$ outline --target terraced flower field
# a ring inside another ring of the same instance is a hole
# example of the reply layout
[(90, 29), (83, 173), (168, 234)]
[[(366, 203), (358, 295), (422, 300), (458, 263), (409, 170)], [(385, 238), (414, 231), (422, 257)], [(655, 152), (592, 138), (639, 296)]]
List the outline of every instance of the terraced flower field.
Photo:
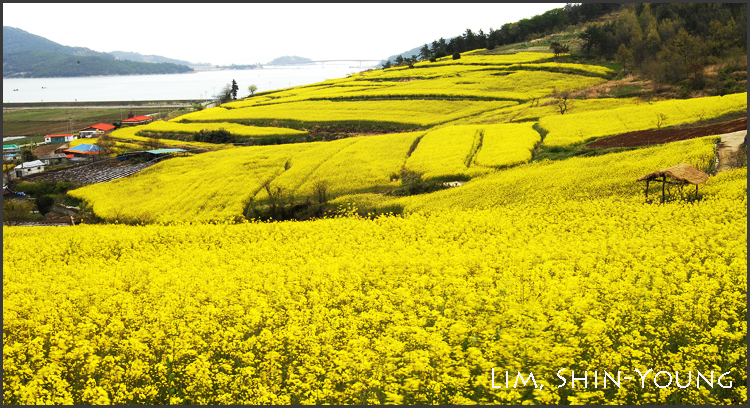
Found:
[[(571, 100), (568, 113), (559, 114), (553, 90), (586, 88), (612, 74), (603, 67), (554, 65), (550, 54), (482, 55), (466, 53), (460, 58), (373, 72), (263, 95), (182, 116), (179, 121), (149, 125), (151, 129), (197, 130), (216, 126), (266, 134), (324, 126), (354, 127), (335, 141), (231, 148), (166, 160), (128, 177), (71, 191), (110, 223), (61, 228), (3, 227), (3, 400), (4, 404), (587, 404), (747, 404), (747, 168), (712, 174), (696, 196), (671, 185), (665, 204), (646, 201), (639, 176), (684, 162), (710, 172), (718, 137), (710, 136), (617, 152), (597, 151), (598, 156), (532, 161), (537, 146), (561, 148), (619, 132), (689, 122), (746, 110), (746, 94), (649, 103), (633, 99)], [(299, 222), (262, 222), (244, 218), (248, 203), (269, 201), (267, 191), (280, 191), (300, 201), (322, 183), (328, 184), (331, 202), (341, 210), (335, 217)], [(385, 193), (403, 186), (406, 173), (418, 173), (426, 182), (466, 180), (460, 187), (402, 197)], [(477, 97), (515, 92), (530, 99), (478, 101)], [(114, 138), (138, 140), (142, 126), (114, 131)], [(402, 215), (362, 215), (364, 209), (380, 213), (402, 208)], [(121, 225), (122, 220), (139, 220), (141, 225)], [(602, 385), (606, 373), (619, 380)]]
[(192, 134), (198, 133), (202, 130), (215, 130), (224, 129), (234, 135), (243, 136), (259, 137), (270, 136), (287, 136), (291, 135), (300, 136), (305, 135), (308, 133), (286, 128), (268, 127), (246, 126), (234, 123), (184, 123), (156, 121), (140, 127), (138, 133), (161, 133)]
[(548, 116), (540, 119), (540, 127), (549, 131), (545, 143), (550, 146), (564, 146), (591, 140), (600, 137), (613, 135), (632, 131), (659, 128), (713, 118), (731, 113), (747, 110), (747, 92), (729, 95), (683, 100), (670, 100), (615, 109), (566, 115), (555, 117)]
[(292, 125), (311, 127), (316, 124), (346, 126), (361, 124), (372, 124), (376, 126), (390, 126), (407, 129), (433, 126), (453, 119), (473, 115), (490, 110), (515, 105), (517, 102), (503, 101), (446, 101), (442, 100), (406, 101), (396, 100), (392, 101), (361, 101), (355, 102), (343, 101), (339, 102), (329, 101), (304, 101), (244, 108), (228, 109), (217, 107), (180, 116), (179, 121), (188, 123), (195, 122), (240, 122), (265, 124), (286, 121)]

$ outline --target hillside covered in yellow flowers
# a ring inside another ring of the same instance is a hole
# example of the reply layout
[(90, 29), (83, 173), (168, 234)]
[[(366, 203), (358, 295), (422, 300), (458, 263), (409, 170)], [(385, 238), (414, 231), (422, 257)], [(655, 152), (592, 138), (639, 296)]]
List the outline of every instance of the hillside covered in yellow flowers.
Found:
[[(747, 403), (747, 167), (716, 173), (717, 135), (643, 147), (586, 150), (586, 143), (628, 132), (689, 125), (747, 112), (747, 93), (678, 100), (617, 97), (587, 98), (587, 91), (617, 78), (618, 70), (607, 66), (557, 62), (553, 54), (473, 52), (448, 57), (257, 95), (162, 122), (115, 131), (111, 136), (126, 143), (155, 135), (166, 141), (207, 130), (223, 129), (252, 143), (163, 161), (129, 177), (72, 190), (69, 194), (89, 206), (98, 222), (67, 228), (3, 227), (3, 396), (6, 404), (712, 404)], [(688, 163), (711, 176), (700, 187), (671, 185), (660, 203), (661, 187), (652, 186), (647, 200), (638, 177), (682, 163)]]

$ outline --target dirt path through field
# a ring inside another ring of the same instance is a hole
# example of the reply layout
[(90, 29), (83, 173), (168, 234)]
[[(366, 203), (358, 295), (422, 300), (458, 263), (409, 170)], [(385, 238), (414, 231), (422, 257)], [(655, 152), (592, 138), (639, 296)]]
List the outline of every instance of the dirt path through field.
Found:
[(720, 172), (732, 169), (736, 166), (736, 155), (747, 134), (747, 130), (746, 130), (723, 134), (721, 136), (721, 141), (718, 146), (717, 152), (719, 160), (717, 172)]

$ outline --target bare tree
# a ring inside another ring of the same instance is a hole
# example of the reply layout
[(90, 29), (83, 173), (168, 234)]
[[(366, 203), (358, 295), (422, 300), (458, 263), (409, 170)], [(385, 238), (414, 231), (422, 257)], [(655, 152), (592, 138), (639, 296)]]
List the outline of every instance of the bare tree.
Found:
[(570, 91), (564, 91), (556, 94), (557, 100), (558, 98), (557, 105), (559, 110), (562, 116), (563, 115), (568, 111), (569, 107)]
[(116, 141), (108, 134), (104, 134), (98, 138), (97, 144), (100, 150), (100, 154), (105, 155), (112, 151), (116, 145)]
[(319, 204), (323, 204), (327, 202), (329, 198), (329, 184), (327, 180), (318, 180), (313, 183), (313, 189), (315, 197)]
[(659, 114), (656, 114), (656, 124), (658, 129), (661, 129), (667, 119), (668, 118), (666, 114), (661, 113), (657, 113)]
[(3, 199), (3, 222), (8, 226), (18, 225), (22, 222), (27, 219), (34, 207), (34, 205), (30, 200), (12, 199)]

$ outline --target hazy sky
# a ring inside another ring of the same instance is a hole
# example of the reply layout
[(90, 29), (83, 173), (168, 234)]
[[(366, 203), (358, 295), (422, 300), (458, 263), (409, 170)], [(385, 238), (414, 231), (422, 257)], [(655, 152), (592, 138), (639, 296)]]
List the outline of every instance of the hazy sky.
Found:
[(388, 4), (221, 4), (149, 4), (3, 3), (3, 25), (18, 28), (64, 45), (86, 47), (99, 52), (123, 51), (136, 52), (146, 55), (156, 55), (193, 62), (208, 62), (219, 65), (265, 63), (283, 55), (294, 55), (318, 60), (335, 59), (369, 59), (380, 60), (442, 37), (447, 38), (462, 34), (469, 27), (472, 31), (498, 29), (504, 24), (537, 15), (554, 8), (563, 7), (565, 3), (514, 3), (448, 4), (442, 3)]

